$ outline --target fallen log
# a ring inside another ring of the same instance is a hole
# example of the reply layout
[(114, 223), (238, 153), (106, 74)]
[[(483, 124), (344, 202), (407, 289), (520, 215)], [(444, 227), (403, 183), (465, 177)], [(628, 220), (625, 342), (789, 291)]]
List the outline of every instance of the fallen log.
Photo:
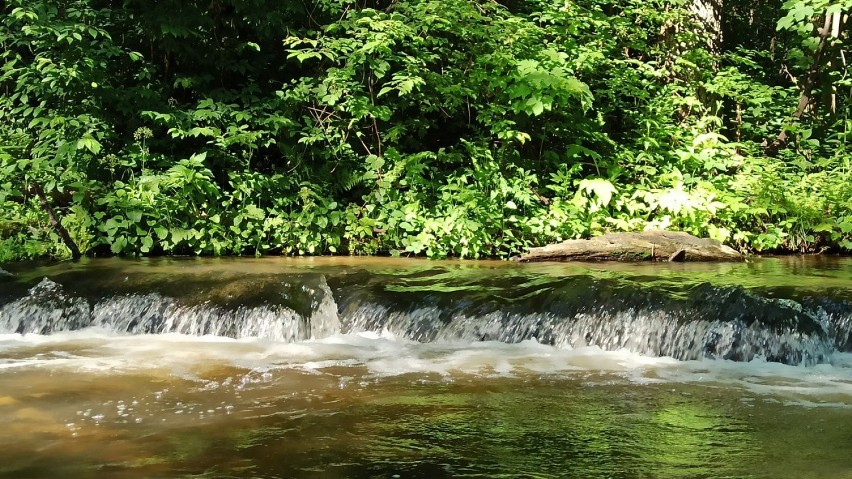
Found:
[(536, 248), (530, 248), (528, 252), (512, 259), (521, 262), (560, 261), (738, 261), (744, 260), (743, 254), (715, 240), (695, 237), (687, 233), (667, 231), (644, 231), (646, 232), (612, 233), (584, 240), (571, 240)]

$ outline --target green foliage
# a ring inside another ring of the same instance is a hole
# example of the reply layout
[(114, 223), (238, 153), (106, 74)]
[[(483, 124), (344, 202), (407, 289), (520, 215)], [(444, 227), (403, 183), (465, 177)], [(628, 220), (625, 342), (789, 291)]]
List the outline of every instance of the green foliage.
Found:
[[(119, 6), (92, 0), (9, 0), (0, 7), (0, 204), (0, 260), (69, 255), (33, 192), (39, 186), (76, 243), (88, 254), (382, 254), (504, 258), (533, 245), (613, 231), (671, 228), (716, 238), (746, 250), (852, 250), (852, 197), (848, 141), (852, 129), (846, 31), (841, 27), (819, 48), (820, 27), (837, 12), (848, 12), (848, 2), (805, 0), (788, 1), (776, 19), (750, 2), (726, 2), (731, 25), (751, 24), (767, 38), (732, 38), (721, 51), (707, 51), (705, 33), (685, 0), (528, 0), (519, 2), (322, 0), (308, 5), (302, 1), (125, 2)], [(765, 148), (783, 131), (789, 140), (774, 154)], [(796, 114), (803, 93), (809, 93), (808, 108)]]

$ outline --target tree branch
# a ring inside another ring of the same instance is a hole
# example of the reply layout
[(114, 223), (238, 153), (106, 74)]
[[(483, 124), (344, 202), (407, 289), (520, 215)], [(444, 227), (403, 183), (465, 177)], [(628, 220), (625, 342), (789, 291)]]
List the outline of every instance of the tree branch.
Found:
[(36, 195), (43, 209), (48, 215), (51, 225), (71, 252), (73, 260), (79, 259), (82, 255), (78, 247), (71, 237), (69, 233), (59, 220), (54, 210), (50, 205), (42, 187), (37, 184), (30, 185), (30, 192)]
[[(819, 37), (819, 43), (813, 55), (813, 61), (801, 83), (801, 93), (796, 111), (792, 115), (791, 120), (799, 120), (809, 108), (813, 110), (815, 106), (812, 91), (817, 85), (820, 70), (828, 57), (826, 53), (834, 31), (838, 36), (841, 29), (845, 25), (845, 21), (841, 22), (841, 13), (825, 15), (822, 28), (817, 29)], [(765, 151), (770, 156), (774, 156), (789, 143), (790, 139), (786, 129), (780, 132), (772, 142), (766, 142)]]

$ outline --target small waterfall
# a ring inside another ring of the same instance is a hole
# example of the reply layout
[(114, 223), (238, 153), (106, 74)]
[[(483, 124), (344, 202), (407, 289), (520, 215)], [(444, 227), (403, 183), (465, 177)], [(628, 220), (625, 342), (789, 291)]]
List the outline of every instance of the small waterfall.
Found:
[(698, 359), (702, 357), (746, 361), (760, 357), (767, 360), (795, 364), (814, 364), (829, 361), (834, 348), (831, 340), (820, 334), (810, 334), (791, 329), (777, 333), (757, 323), (748, 325), (740, 321), (704, 320), (685, 322), (679, 316), (665, 311), (631, 310), (608, 312), (600, 314), (579, 313), (571, 317), (562, 317), (552, 314), (509, 314), (502, 312), (493, 312), (478, 316), (458, 314), (448, 323), (443, 325), (439, 317), (444, 313), (433, 308), (415, 308), (408, 312), (390, 311), (383, 306), (366, 305), (353, 316), (354, 324), (371, 325), (367, 327), (354, 326), (353, 330), (386, 329), (397, 335), (419, 341), (449, 340), (458, 341), (494, 340), (511, 343), (532, 339), (559, 347), (597, 346), (607, 350), (625, 349), (652, 356), (669, 356), (683, 360)]
[(264, 305), (252, 307), (241, 306), (231, 309), (208, 305), (185, 306), (156, 294), (111, 298), (94, 305), (91, 325), (115, 332), (137, 334), (177, 333), (196, 336), (209, 335), (236, 338), (255, 337), (290, 342), (307, 339), (309, 333), (304, 326), (302, 317), (289, 308), (278, 305)]
[(710, 358), (747, 361), (757, 358), (791, 364), (812, 364), (830, 362), (834, 351), (852, 351), (852, 305), (825, 300), (820, 307), (805, 306), (794, 300), (764, 297), (739, 287), (717, 287), (705, 283), (678, 294), (650, 291), (638, 286), (626, 286), (617, 282), (581, 277), (555, 281), (542, 288), (538, 283), (529, 291), (521, 284), (515, 297), (503, 298), (468, 290), (460, 294), (447, 293), (409, 294), (408, 300), (381, 287), (369, 286), (353, 289), (350, 284), (338, 288), (338, 299), (345, 320), (344, 331), (387, 330), (396, 335), (419, 341), (472, 341), (493, 340), (511, 343), (532, 339), (559, 347), (597, 346), (607, 350), (625, 349), (652, 356), (668, 356), (683, 360)]
[(852, 301), (844, 300), (837, 301), (819, 297), (808, 297), (802, 301), (802, 307), (807, 310), (813, 311), (816, 317), (818, 317), (821, 324), (825, 325), (829, 336), (834, 338), (834, 347), (840, 351), (852, 351)]
[(317, 339), (327, 337), (340, 332), (341, 324), (338, 313), (338, 308), (325, 276), (321, 276), (318, 290), (320, 294), (312, 303), (310, 323), (310, 339)]
[(150, 334), (173, 333), (294, 342), (327, 337), (334, 334), (386, 330), (399, 337), (422, 342), (445, 341), (498, 341), (513, 343), (531, 339), (560, 348), (595, 346), (608, 350), (624, 349), (652, 356), (668, 356), (684, 360), (708, 358), (748, 361), (758, 358), (791, 364), (831, 363), (835, 351), (852, 352), (852, 302), (834, 298), (845, 293), (792, 298), (735, 286), (715, 286), (706, 283), (665, 288), (648, 287), (641, 283), (579, 275), (564, 277), (525, 277), (508, 275), (457, 280), (428, 272), (405, 276), (358, 271), (336, 274), (302, 273), (258, 278), (222, 279), (170, 295), (171, 286), (153, 292), (144, 288), (112, 290), (108, 286), (80, 289), (72, 281), (63, 281), (65, 286), (46, 278), (17, 297), (0, 300), (0, 333), (47, 334), (93, 327), (119, 334)]
[(247, 338), (251, 337), (290, 342), (323, 337), (339, 332), (339, 320), (336, 313), (337, 308), (325, 279), (320, 278), (320, 288), (314, 296), (311, 312), (304, 316), (284, 304), (269, 304), (229, 307), (208, 303), (185, 305), (174, 299), (155, 293), (112, 296), (91, 303), (86, 299), (68, 295), (60, 285), (46, 278), (29, 291), (28, 295), (0, 307), (0, 333), (45, 334), (94, 327), (121, 334), (151, 334), (174, 333), (193, 335), (210, 335), (234, 338)]
[(91, 305), (84, 299), (65, 294), (61, 285), (46, 278), (30, 290), (28, 295), (0, 307), (0, 332), (7, 333), (21, 333), (47, 334), (60, 330), (74, 330), (83, 328), (91, 324)]

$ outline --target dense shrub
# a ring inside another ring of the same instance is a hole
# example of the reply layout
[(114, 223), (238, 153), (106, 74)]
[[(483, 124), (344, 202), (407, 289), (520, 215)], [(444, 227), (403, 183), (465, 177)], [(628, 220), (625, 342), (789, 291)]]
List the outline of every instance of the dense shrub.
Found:
[[(424, 254), (430, 256), (505, 257), (533, 245), (613, 231), (670, 228), (713, 237), (746, 250), (852, 250), (852, 182), (847, 141), (852, 131), (849, 97), (852, 85), (844, 56), (849, 40), (843, 20), (850, 6), (818, 0), (789, 1), (781, 9), (753, 2), (725, 2), (725, 44), (712, 47), (689, 2), (654, 0), (533, 0), (496, 3), (464, 0), (179, 1), (9, 0), (0, 6), (0, 89), (0, 261), (69, 254), (35, 191), (40, 191), (81, 250), (90, 254)], [(761, 35), (737, 38), (746, 24)]]

